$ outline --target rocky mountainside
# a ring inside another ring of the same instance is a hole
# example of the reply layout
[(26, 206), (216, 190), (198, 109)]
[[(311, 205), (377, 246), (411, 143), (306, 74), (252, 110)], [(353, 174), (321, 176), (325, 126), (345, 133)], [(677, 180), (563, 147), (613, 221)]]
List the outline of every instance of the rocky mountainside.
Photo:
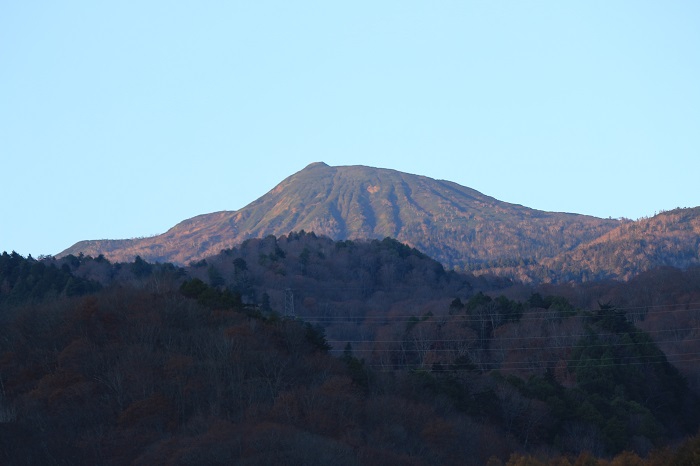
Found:
[(332, 167), (322, 163), (313, 163), (285, 180), (259, 199), (237, 211), (224, 211), (201, 215), (184, 221), (163, 234), (143, 239), (81, 241), (57, 256), (82, 253), (96, 257), (101, 254), (113, 261), (131, 261), (137, 255), (146, 260), (185, 264), (217, 253), (251, 238), (285, 234), (301, 230), (327, 236), (335, 240), (391, 237), (418, 249), (450, 267), (472, 268), (490, 264), (526, 265), (557, 256), (603, 236), (622, 226), (623, 221), (566, 213), (545, 212), (501, 201), (455, 183), (391, 170), (359, 166)]

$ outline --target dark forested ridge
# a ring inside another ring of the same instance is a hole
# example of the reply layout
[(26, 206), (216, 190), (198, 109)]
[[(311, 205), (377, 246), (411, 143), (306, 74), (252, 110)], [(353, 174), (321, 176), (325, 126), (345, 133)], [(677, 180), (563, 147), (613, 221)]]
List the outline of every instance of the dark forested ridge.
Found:
[(71, 273), (71, 259), (65, 259), (60, 267), (56, 264), (45, 261), (37, 261), (30, 256), (26, 259), (14, 251), (10, 254), (4, 251), (0, 257), (0, 305), (4, 304), (8, 305), (39, 299), (63, 295), (68, 296), (76, 296), (99, 290), (101, 286), (99, 282), (76, 276)]
[(311, 233), (300, 232), (251, 240), (183, 267), (148, 262), (139, 257), (129, 263), (113, 263), (102, 257), (72, 256), (39, 260), (4, 253), (0, 265), (0, 464), (466, 464), (600, 464), (636, 464), (691, 464), (698, 451), (698, 409), (697, 339), (700, 296), (700, 269), (659, 268), (624, 282), (605, 281), (533, 287), (494, 277), (456, 273), (414, 248), (392, 239), (337, 241)]

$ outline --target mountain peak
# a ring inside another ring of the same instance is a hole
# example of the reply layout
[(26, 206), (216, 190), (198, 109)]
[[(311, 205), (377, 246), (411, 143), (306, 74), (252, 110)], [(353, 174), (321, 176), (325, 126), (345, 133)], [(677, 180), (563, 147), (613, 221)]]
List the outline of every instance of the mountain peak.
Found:
[(330, 166), (325, 163), (321, 161), (319, 162), (315, 162), (311, 163), (304, 168), (303, 171), (312, 169), (316, 168), (320, 168), (322, 167), (327, 168)]
[(95, 256), (103, 254), (112, 261), (132, 260), (137, 255), (148, 261), (174, 262), (182, 264), (209, 256), (242, 243), (245, 239), (273, 235), (278, 236), (301, 230), (327, 236), (335, 240), (391, 237), (418, 249), (449, 266), (463, 266), (516, 258), (535, 259), (571, 250), (580, 244), (596, 238), (618, 226), (619, 222), (572, 214), (544, 212), (500, 201), (469, 188), (453, 183), (387, 169), (357, 165), (332, 167), (323, 162), (314, 162), (284, 180), (268, 193), (239, 210), (205, 214), (181, 223), (161, 235), (137, 240), (104, 242), (98, 241), (78, 243), (59, 255), (84, 253)]

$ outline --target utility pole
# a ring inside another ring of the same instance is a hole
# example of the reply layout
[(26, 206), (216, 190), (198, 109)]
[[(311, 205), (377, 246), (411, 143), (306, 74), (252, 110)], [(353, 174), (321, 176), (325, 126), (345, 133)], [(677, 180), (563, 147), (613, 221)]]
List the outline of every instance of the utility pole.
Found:
[(285, 316), (295, 318), (294, 300), (294, 296), (293, 291), (290, 287), (285, 290)]

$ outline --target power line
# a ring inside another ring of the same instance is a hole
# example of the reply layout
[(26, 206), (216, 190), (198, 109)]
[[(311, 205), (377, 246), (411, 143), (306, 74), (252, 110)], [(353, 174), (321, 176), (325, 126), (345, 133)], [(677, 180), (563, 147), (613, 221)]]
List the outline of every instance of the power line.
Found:
[[(574, 345), (542, 346), (495, 348), (470, 348), (476, 350), (487, 352), (498, 352), (519, 350), (520, 351), (530, 350), (535, 351), (562, 349), (593, 348), (599, 347), (602, 348), (616, 348), (639, 345), (639, 343), (631, 342), (626, 343), (610, 344)], [(375, 353), (376, 352), (400, 352), (415, 351), (438, 352), (460, 352), (464, 348), (439, 348), (421, 349), (399, 348), (352, 348), (353, 352)], [(421, 343), (426, 343), (441, 342), (440, 340), (421, 340)], [(700, 341), (700, 338), (686, 339), (682, 342), (687, 342)], [(661, 343), (677, 343), (673, 340), (661, 341)], [(341, 352), (345, 349), (334, 349), (329, 350), (333, 352)], [(414, 341), (401, 342), (404, 343), (414, 343)], [(371, 341), (365, 341), (365, 343), (374, 343)], [(468, 342), (466, 339), (460, 342)], [(654, 344), (659, 345), (655, 340)]]
[(285, 317), (295, 317), (294, 296), (293, 291), (290, 287), (285, 290)]
[[(497, 366), (492, 370), (516, 370), (532, 372), (540, 372), (545, 368), (543, 364), (556, 364), (562, 361), (537, 361), (536, 367), (533, 367), (534, 363), (528, 361), (503, 363), (499, 364), (489, 363), (482, 363), (486, 366)], [(663, 364), (667, 362), (672, 365), (676, 365), (680, 363), (691, 363), (700, 362), (700, 357), (692, 359), (660, 361), (632, 362), (604, 364), (599, 364), (595, 366), (596, 368), (603, 367), (611, 367), (635, 365), (640, 365)], [(428, 369), (418, 364), (378, 364), (374, 363), (365, 365), (379, 372), (394, 372), (399, 370), (422, 369)], [(430, 372), (473, 372), (478, 364), (467, 367), (461, 367), (446, 363), (440, 363), (444, 366), (449, 366), (440, 370), (435, 370), (431, 367)], [(566, 364), (568, 369), (574, 369), (585, 366), (570, 365)]]
[[(424, 316), (356, 316), (351, 317), (345, 316), (329, 316), (325, 317), (317, 316), (298, 316), (298, 318), (308, 322), (348, 323), (367, 322), (374, 323), (389, 322), (401, 323), (408, 322), (419, 323), (423, 322), (436, 323), (444, 323), (448, 321), (469, 322), (478, 322), (487, 321), (492, 322), (496, 320), (515, 322), (533, 320), (546, 320), (559, 321), (567, 319), (588, 319), (600, 316), (584, 315), (566, 315), (556, 314), (536, 316), (529, 316), (525, 315), (519, 318), (515, 318), (505, 313), (495, 313), (485, 316), (444, 316), (440, 315)], [(698, 308), (685, 312), (697, 312)], [(636, 321), (643, 321), (648, 319), (644, 318)], [(700, 318), (700, 312), (697, 317)]]
[[(501, 341), (505, 340), (514, 341), (520, 340), (529, 341), (541, 339), (546, 340), (570, 338), (583, 338), (591, 336), (612, 336), (618, 334), (610, 333), (585, 333), (581, 334), (566, 334), (537, 336), (491, 337), (490, 341)], [(424, 339), (417, 337), (412, 339), (390, 340), (327, 340), (328, 343), (404, 343), (417, 340), (437, 343), (460, 342), (468, 341), (470, 338), (456, 339)], [(644, 335), (666, 333), (678, 333), (680, 330), (689, 331), (686, 333), (691, 334), (696, 330), (700, 330), (700, 327), (686, 327), (682, 329), (671, 329), (646, 331), (642, 330), (626, 333), (622, 335)], [(677, 340), (668, 340), (668, 342), (674, 342)], [(690, 342), (696, 340), (686, 340)], [(630, 344), (640, 344), (639, 342), (635, 343)]]
[[(446, 319), (450, 321), (457, 321), (473, 323), (488, 322), (493, 322), (493, 318), (472, 316), (463, 314), (451, 314), (408, 315), (362, 316), (299, 316), (298, 318), (310, 323), (330, 323), (387, 322), (395, 323), (424, 322)], [(585, 319), (590, 318), (592, 313), (596, 313), (601, 310), (555, 311), (544, 310), (546, 311), (526, 311), (515, 321), (532, 320), (540, 320), (548, 318), (560, 320), (564, 319), (581, 318)], [(679, 309), (657, 310), (647, 314), (647, 316), (652, 315), (689, 312), (700, 312), (700, 306), (686, 309)], [(496, 310), (490, 315), (496, 317), (507, 317), (508, 313)], [(612, 308), (611, 312), (620, 312), (622, 308)], [(625, 309), (645, 309), (638, 307)], [(574, 314), (566, 315), (570, 312), (577, 312)]]
[[(604, 333), (590, 333), (568, 334), (533, 336), (527, 335), (523, 336), (503, 337), (494, 336), (489, 339), (496, 340), (525, 340), (529, 341), (539, 339), (543, 339), (548, 340), (558, 338), (581, 338), (593, 336), (608, 336), (619, 335), (614, 333)], [(685, 327), (682, 329), (666, 329), (645, 331), (641, 330), (633, 332), (627, 332), (622, 334), (634, 336), (665, 333), (677, 333), (681, 330), (685, 330), (689, 334), (696, 330), (700, 330), (700, 327)], [(402, 343), (407, 341), (407, 338), (395, 340), (326, 340), (331, 343)], [(421, 339), (421, 341), (444, 342), (458, 342), (467, 340), (469, 337), (452, 339), (427, 339), (415, 337), (412, 340)]]
[[(586, 348), (610, 348), (614, 351), (621, 348), (644, 344), (646, 342), (623, 341), (589, 344), (537, 344), (542, 341), (547, 342), (565, 341), (593, 336), (605, 338), (616, 337), (614, 332), (599, 333), (579, 333), (537, 336), (492, 336), (489, 340), (493, 346), (503, 342), (529, 342), (535, 344), (528, 346), (495, 347), (479, 348), (474, 346), (479, 339), (473, 336), (461, 339), (435, 339), (408, 338), (397, 340), (327, 340), (329, 344), (352, 344), (360, 347), (352, 348), (352, 353), (374, 355), (381, 358), (380, 354), (395, 355), (420, 353), (462, 355), (477, 352), (491, 355), (500, 353), (512, 355), (513, 350), (524, 352), (533, 360), (525, 361), (484, 361), (481, 365), (496, 366), (502, 369), (541, 370), (542, 366), (565, 363), (570, 370), (588, 365), (586, 361), (567, 359), (538, 359), (536, 355), (544, 351), (571, 350)], [(621, 356), (625, 361), (615, 362), (612, 357), (599, 359), (595, 367), (608, 367), (670, 363), (675, 364), (686, 364), (700, 361), (700, 352), (696, 351), (671, 353), (665, 354), (658, 345), (698, 342), (700, 338), (695, 337), (700, 329), (697, 325), (673, 329), (639, 330), (622, 334), (631, 336), (646, 335), (655, 337), (654, 343), (661, 353), (649, 355)], [(485, 324), (504, 323), (505, 312), (494, 309), (491, 316), (478, 316), (463, 314), (431, 314), (415, 315), (407, 314), (358, 316), (303, 316), (299, 318), (307, 322), (331, 325), (360, 324), (381, 324), (385, 325), (406, 323), (419, 324)], [(589, 319), (593, 317), (606, 317), (605, 310), (597, 309), (559, 310), (532, 308), (524, 311), (517, 321), (554, 321), (564, 323), (573, 319)], [(628, 314), (643, 310), (648, 317), (677, 314), (700, 313), (700, 302), (679, 304), (663, 304), (644, 306), (611, 307), (608, 314), (623, 313)], [(416, 369), (421, 364), (397, 363), (386, 364), (371, 363), (367, 366), (383, 370)], [(381, 345), (418, 345), (423, 347), (386, 348)], [(445, 348), (440, 346), (456, 343), (462, 347)], [(336, 348), (329, 351), (337, 354), (346, 350)], [(694, 337), (678, 339), (679, 334)], [(461, 369), (457, 366), (457, 370), (471, 370), (472, 367)], [(490, 311), (482, 308), (481, 313)]]
[[(531, 367), (536, 364), (539, 369), (556, 364), (566, 363), (568, 369), (572, 369), (588, 367), (593, 367), (597, 368), (604, 367), (614, 367), (634, 365), (662, 364), (671, 362), (666, 359), (659, 358), (658, 360), (642, 361), (616, 362), (612, 360), (603, 363), (592, 365), (589, 363), (590, 359), (586, 360), (570, 360), (565, 359), (549, 360), (525, 361), (503, 361), (498, 363), (494, 362), (485, 362), (480, 364), (488, 366), (496, 366), (499, 368), (511, 368), (513, 369), (527, 367)], [(387, 367), (385, 366), (414, 368), (421, 364), (399, 363), (388, 363), (384, 364), (378, 363), (370, 363), (368, 367)], [(693, 362), (700, 361), (700, 354), (696, 353), (691, 355), (698, 357), (691, 359), (680, 359), (674, 362)], [(461, 366), (479, 365), (479, 363), (465, 364), (454, 364), (438, 362), (439, 364), (458, 367)]]

